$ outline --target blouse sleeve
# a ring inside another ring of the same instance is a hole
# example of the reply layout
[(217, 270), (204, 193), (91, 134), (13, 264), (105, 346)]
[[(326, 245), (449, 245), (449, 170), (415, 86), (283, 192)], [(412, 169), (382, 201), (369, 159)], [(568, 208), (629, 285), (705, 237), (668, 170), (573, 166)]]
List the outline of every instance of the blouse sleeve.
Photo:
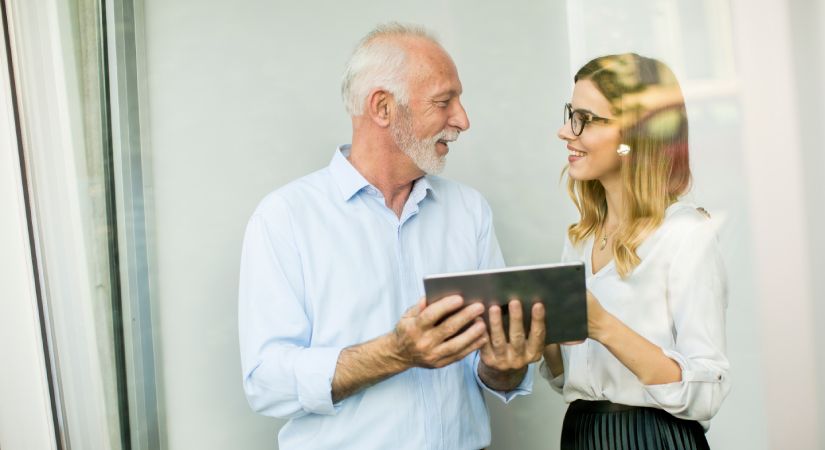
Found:
[(582, 259), (574, 247), (570, 240), (569, 236), (565, 236), (564, 244), (561, 256), (561, 262), (577, 262), (582, 260)]
[(705, 421), (714, 416), (730, 389), (730, 381), (728, 377), (729, 363), (725, 355), (725, 312), (727, 304), (726, 276), (712, 221), (703, 219), (684, 236), (678, 247), (668, 273), (668, 286), (667, 301), (672, 316), (675, 346), (673, 350), (663, 349), (664, 353), (680, 365), (682, 372), (682, 380), (675, 383), (644, 386), (649, 401), (681, 419)]

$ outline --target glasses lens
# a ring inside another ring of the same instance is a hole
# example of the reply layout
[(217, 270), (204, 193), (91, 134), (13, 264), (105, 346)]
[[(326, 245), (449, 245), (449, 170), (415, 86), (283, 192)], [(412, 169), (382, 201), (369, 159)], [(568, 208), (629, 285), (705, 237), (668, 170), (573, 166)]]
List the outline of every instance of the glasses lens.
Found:
[(571, 112), (571, 125), (573, 133), (577, 136), (581, 134), (584, 126), (584, 121), (581, 113), (577, 111)]
[(584, 120), (582, 114), (576, 111), (572, 111), (572, 106), (570, 103), (566, 103), (564, 107), (564, 118), (565, 122), (570, 121), (571, 129), (574, 135), (578, 136), (581, 134), (584, 124)]

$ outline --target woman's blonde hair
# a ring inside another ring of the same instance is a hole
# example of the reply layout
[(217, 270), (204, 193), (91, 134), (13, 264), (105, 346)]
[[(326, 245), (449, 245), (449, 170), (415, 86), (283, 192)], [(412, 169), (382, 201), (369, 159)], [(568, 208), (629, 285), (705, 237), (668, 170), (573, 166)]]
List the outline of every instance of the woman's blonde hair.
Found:
[[(636, 251), (646, 237), (662, 223), (666, 209), (690, 188), (691, 180), (688, 153), (688, 122), (683, 95), (673, 72), (663, 62), (633, 54), (601, 56), (589, 62), (576, 73), (573, 81), (590, 80), (608, 100), (621, 125), (622, 142), (630, 147), (630, 153), (622, 157), (621, 174), (625, 212), (620, 228), (615, 232), (612, 245), (616, 268), (621, 278), (626, 278), (641, 261)], [(598, 180), (578, 181), (568, 176), (568, 192), (580, 214), (580, 221), (568, 227), (568, 236), (573, 244), (577, 245), (598, 232), (607, 217), (607, 206), (604, 188)]]

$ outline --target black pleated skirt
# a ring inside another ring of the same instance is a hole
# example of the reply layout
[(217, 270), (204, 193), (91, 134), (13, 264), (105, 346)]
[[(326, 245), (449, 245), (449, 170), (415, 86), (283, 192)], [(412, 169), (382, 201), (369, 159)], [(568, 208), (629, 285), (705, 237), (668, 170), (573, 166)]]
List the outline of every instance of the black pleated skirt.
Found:
[(561, 450), (709, 450), (709, 446), (705, 437), (704, 430), (698, 422), (679, 419), (660, 409), (622, 405), (604, 401), (591, 401), (577, 400), (570, 404), (564, 419), (561, 438)]

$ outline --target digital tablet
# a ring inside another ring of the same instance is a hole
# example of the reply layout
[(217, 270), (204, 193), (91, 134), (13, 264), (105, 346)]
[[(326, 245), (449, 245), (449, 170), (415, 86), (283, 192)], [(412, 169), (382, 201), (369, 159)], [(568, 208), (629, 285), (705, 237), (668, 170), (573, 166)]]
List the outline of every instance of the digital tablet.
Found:
[[(584, 340), (587, 336), (587, 320), (585, 272), (583, 263), (561, 263), (555, 264), (514, 267), (502, 269), (450, 273), (426, 276), (424, 280), (427, 305), (451, 295), (461, 295), (464, 299), (464, 306), (477, 302), (483, 303), (487, 310), (494, 304), (501, 306), (503, 324), (506, 333), (509, 326), (509, 309), (507, 305), (511, 299), (519, 299), (522, 304), (525, 333), (529, 332), (532, 303), (541, 302), (545, 305), (546, 343), (554, 343)], [(488, 311), (483, 316), (489, 328)]]

